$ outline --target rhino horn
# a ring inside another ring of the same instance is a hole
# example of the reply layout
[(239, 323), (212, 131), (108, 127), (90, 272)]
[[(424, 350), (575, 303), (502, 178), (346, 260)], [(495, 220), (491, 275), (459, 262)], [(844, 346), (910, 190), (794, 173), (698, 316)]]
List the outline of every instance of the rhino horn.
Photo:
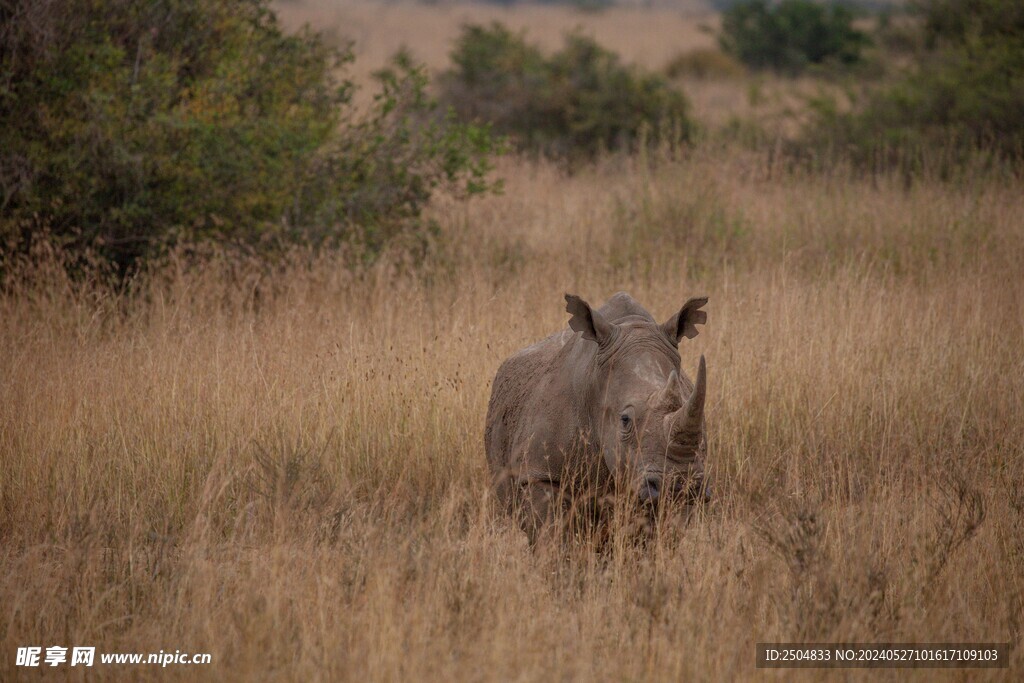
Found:
[(697, 375), (693, 390), (688, 400), (676, 413), (672, 421), (672, 439), (676, 444), (690, 448), (696, 449), (699, 444), (702, 432), (706, 390), (706, 367), (705, 360), (702, 354), (700, 360)]
[(661, 391), (658, 397), (658, 404), (663, 407), (668, 411), (674, 412), (680, 409), (683, 404), (678, 373), (674, 369), (668, 378), (664, 387)]

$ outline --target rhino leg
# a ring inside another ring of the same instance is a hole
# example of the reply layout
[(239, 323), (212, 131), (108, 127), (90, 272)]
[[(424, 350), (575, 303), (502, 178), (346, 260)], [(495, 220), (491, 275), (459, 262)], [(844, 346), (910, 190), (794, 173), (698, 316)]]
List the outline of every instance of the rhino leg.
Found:
[(542, 538), (557, 533), (558, 523), (565, 513), (564, 497), (558, 484), (550, 481), (518, 481), (518, 494), (514, 502), (515, 512), (521, 527), (527, 535), (530, 545), (535, 547)]

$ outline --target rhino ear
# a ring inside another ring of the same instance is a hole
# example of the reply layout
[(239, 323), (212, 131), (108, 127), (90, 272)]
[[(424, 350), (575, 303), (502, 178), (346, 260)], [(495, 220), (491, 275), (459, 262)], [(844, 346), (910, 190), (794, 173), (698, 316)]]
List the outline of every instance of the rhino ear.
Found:
[(706, 323), (707, 313), (699, 309), (708, 303), (708, 297), (699, 297), (688, 300), (681, 309), (661, 326), (666, 336), (676, 344), (684, 337), (691, 339), (700, 332), (695, 325)]
[(570, 328), (574, 331), (581, 332), (584, 338), (602, 344), (610, 338), (614, 326), (605, 320), (599, 312), (592, 309), (590, 305), (578, 296), (566, 294), (565, 299), (567, 303), (566, 310), (572, 316), (569, 321)]

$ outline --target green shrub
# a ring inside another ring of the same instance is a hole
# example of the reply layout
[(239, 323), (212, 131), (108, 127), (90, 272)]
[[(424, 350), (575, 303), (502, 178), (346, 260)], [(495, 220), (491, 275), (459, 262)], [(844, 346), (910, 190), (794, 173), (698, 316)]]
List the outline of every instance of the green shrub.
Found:
[(924, 20), (924, 37), (929, 47), (934, 48), (946, 45), (963, 45), (972, 37), (998, 41), (1019, 39), (1024, 31), (1024, 4), (1016, 0), (914, 0), (911, 5)]
[(0, 47), (0, 253), (23, 249), (39, 231), (47, 231), (73, 248), (94, 248), (123, 269), (173, 241), (210, 239), (265, 245), (289, 241), (320, 243), (367, 236), (371, 248), (414, 223), (426, 201), (441, 185), (472, 194), (485, 188), (491, 142), (485, 132), (441, 116), (424, 94), (424, 73), (404, 58), (383, 78), (381, 91), (369, 116), (358, 116), (350, 102), (351, 84), (333, 76), (352, 56), (329, 48), (313, 33), (284, 34), (265, 0), (59, 0), (49, 3), (15, 0), (0, 5), (4, 38)]
[(680, 53), (666, 67), (666, 75), (670, 78), (680, 78), (684, 77), (702, 80), (727, 80), (741, 78), (747, 72), (743, 65), (730, 55), (713, 48), (698, 48)]
[(727, 9), (723, 14), (719, 42), (724, 50), (752, 68), (769, 69), (795, 74), (810, 64), (818, 64), (828, 61), (850, 64), (860, 60), (860, 51), (867, 41), (865, 34), (853, 28), (853, 13), (845, 6), (836, 4), (824, 5), (812, 0), (784, 0), (773, 6), (766, 0), (746, 0)]
[(680, 139), (688, 139), (690, 131), (686, 99), (660, 76), (622, 65), (618, 57), (589, 38), (578, 34), (567, 35), (563, 49), (548, 57), (518, 34), (496, 22), (489, 26), (465, 25), (451, 57), (454, 66), (443, 78), (444, 100), (450, 103), (462, 121), (489, 123), (495, 131), (507, 135), (522, 148), (562, 157), (588, 157), (605, 150), (628, 149), (636, 145), (646, 130), (651, 142), (670, 131)]
[(919, 6), (924, 15), (922, 43), (932, 44), (932, 49), (922, 53), (911, 69), (887, 86), (872, 93), (858, 110), (842, 114), (824, 109), (807, 137), (812, 146), (828, 145), (851, 154), (858, 160), (879, 163), (920, 159), (937, 155), (952, 161), (966, 158), (979, 151), (1012, 160), (1024, 160), (1024, 6), (1015, 0), (931, 0)]

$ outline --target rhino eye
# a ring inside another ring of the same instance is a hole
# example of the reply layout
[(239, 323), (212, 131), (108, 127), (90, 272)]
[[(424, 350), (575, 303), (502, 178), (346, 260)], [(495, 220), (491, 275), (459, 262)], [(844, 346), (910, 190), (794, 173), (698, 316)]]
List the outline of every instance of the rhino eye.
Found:
[(620, 417), (621, 426), (624, 430), (629, 428), (631, 424), (631, 418), (628, 414), (624, 413)]

